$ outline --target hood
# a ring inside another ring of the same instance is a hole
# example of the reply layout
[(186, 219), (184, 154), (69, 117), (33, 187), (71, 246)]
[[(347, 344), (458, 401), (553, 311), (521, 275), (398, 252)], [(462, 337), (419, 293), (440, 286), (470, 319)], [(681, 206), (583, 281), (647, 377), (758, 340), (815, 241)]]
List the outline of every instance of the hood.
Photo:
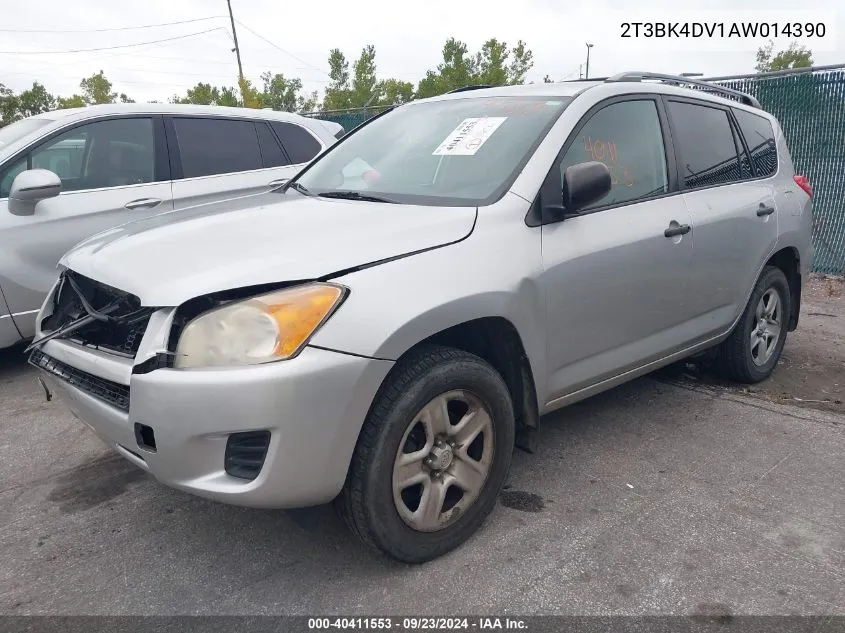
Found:
[(430, 207), (306, 197), (290, 193), (266, 193), (164, 213), (104, 231), (78, 244), (62, 258), (60, 265), (97, 281), (138, 296), (144, 306), (176, 306), (187, 300), (214, 292), (263, 284), (315, 279), (360, 266), (460, 241), (472, 232), (477, 212), (476, 207)]

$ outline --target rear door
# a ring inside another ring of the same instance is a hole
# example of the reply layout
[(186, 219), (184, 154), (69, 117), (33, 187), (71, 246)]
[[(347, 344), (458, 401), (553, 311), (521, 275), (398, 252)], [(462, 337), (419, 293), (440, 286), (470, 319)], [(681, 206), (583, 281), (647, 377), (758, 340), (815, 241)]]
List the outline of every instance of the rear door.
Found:
[(685, 301), (687, 316), (698, 339), (705, 339), (723, 332), (743, 310), (750, 291), (762, 266), (775, 249), (778, 233), (778, 206), (773, 179), (769, 176), (755, 177), (745, 145), (729, 108), (715, 103), (672, 97), (666, 102), (675, 141), (680, 184), (692, 221), (693, 260)]
[[(16, 325), (25, 338), (34, 334), (34, 317), (57, 276), (57, 264), (63, 254), (80, 241), (94, 234), (129, 221), (172, 209), (168, 162), (161, 116), (142, 116), (116, 117), (78, 124), (60, 131), (14, 157), (0, 168), (0, 283)], [(40, 201), (32, 215), (19, 216), (8, 213), (8, 194), (15, 176), (22, 171), (35, 168), (49, 169), (62, 179), (62, 191), (58, 196)]]
[(280, 185), (297, 172), (267, 122), (237, 118), (173, 116), (165, 118), (173, 173), (173, 196), (176, 209), (267, 191)]

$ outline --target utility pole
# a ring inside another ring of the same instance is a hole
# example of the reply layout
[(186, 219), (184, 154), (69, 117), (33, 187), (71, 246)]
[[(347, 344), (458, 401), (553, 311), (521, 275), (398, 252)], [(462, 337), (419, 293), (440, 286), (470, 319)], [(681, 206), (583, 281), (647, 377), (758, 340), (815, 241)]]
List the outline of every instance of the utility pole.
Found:
[(239, 85), (241, 89), (242, 98), (246, 107), (246, 95), (244, 91), (244, 78), (240, 53), (237, 37), (235, 24), (231, 4), (231, 0), (227, 0), (227, 2), (230, 18), (234, 43), (234, 48), (231, 50), (236, 53), (238, 68)]
[(590, 50), (594, 45), (590, 43), (586, 43), (587, 51), (586, 64), (585, 75), (585, 79), (589, 79)]
[(579, 79), (582, 79), (583, 77), (583, 64), (579, 64)]

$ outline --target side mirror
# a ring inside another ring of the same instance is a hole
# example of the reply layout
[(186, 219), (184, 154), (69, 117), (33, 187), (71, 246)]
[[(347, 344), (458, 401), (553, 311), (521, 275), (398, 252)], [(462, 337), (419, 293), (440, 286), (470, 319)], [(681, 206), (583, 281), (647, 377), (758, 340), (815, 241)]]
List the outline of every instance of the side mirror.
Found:
[(15, 215), (33, 215), (35, 211), (35, 206), (39, 201), (57, 196), (61, 191), (62, 185), (60, 177), (51, 171), (42, 169), (31, 169), (19, 173), (12, 182), (9, 197), (9, 211)]
[(601, 199), (610, 192), (612, 184), (610, 171), (604, 163), (596, 161), (591, 161), (570, 166), (565, 170), (563, 180), (563, 206), (566, 213), (576, 213), (585, 207)]

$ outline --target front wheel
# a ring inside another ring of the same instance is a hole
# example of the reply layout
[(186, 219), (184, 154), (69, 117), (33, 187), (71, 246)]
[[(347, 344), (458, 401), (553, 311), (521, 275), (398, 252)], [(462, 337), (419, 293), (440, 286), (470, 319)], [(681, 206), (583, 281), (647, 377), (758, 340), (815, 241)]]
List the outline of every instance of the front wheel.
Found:
[(728, 379), (747, 384), (757, 383), (769, 377), (777, 364), (784, 346), (791, 315), (791, 298), (789, 284), (782, 270), (768, 265), (760, 276), (744, 312), (733, 332), (719, 347), (718, 364), (721, 373)]
[(513, 451), (515, 427), (513, 408), (504, 380), (493, 367), (477, 356), (450, 348), (428, 347), (413, 353), (396, 366), (376, 398), (358, 440), (344, 489), (338, 498), (338, 510), (349, 526), (365, 543), (404, 563), (420, 563), (441, 556), (466, 541), (481, 525), (494, 506), (508, 472)]

